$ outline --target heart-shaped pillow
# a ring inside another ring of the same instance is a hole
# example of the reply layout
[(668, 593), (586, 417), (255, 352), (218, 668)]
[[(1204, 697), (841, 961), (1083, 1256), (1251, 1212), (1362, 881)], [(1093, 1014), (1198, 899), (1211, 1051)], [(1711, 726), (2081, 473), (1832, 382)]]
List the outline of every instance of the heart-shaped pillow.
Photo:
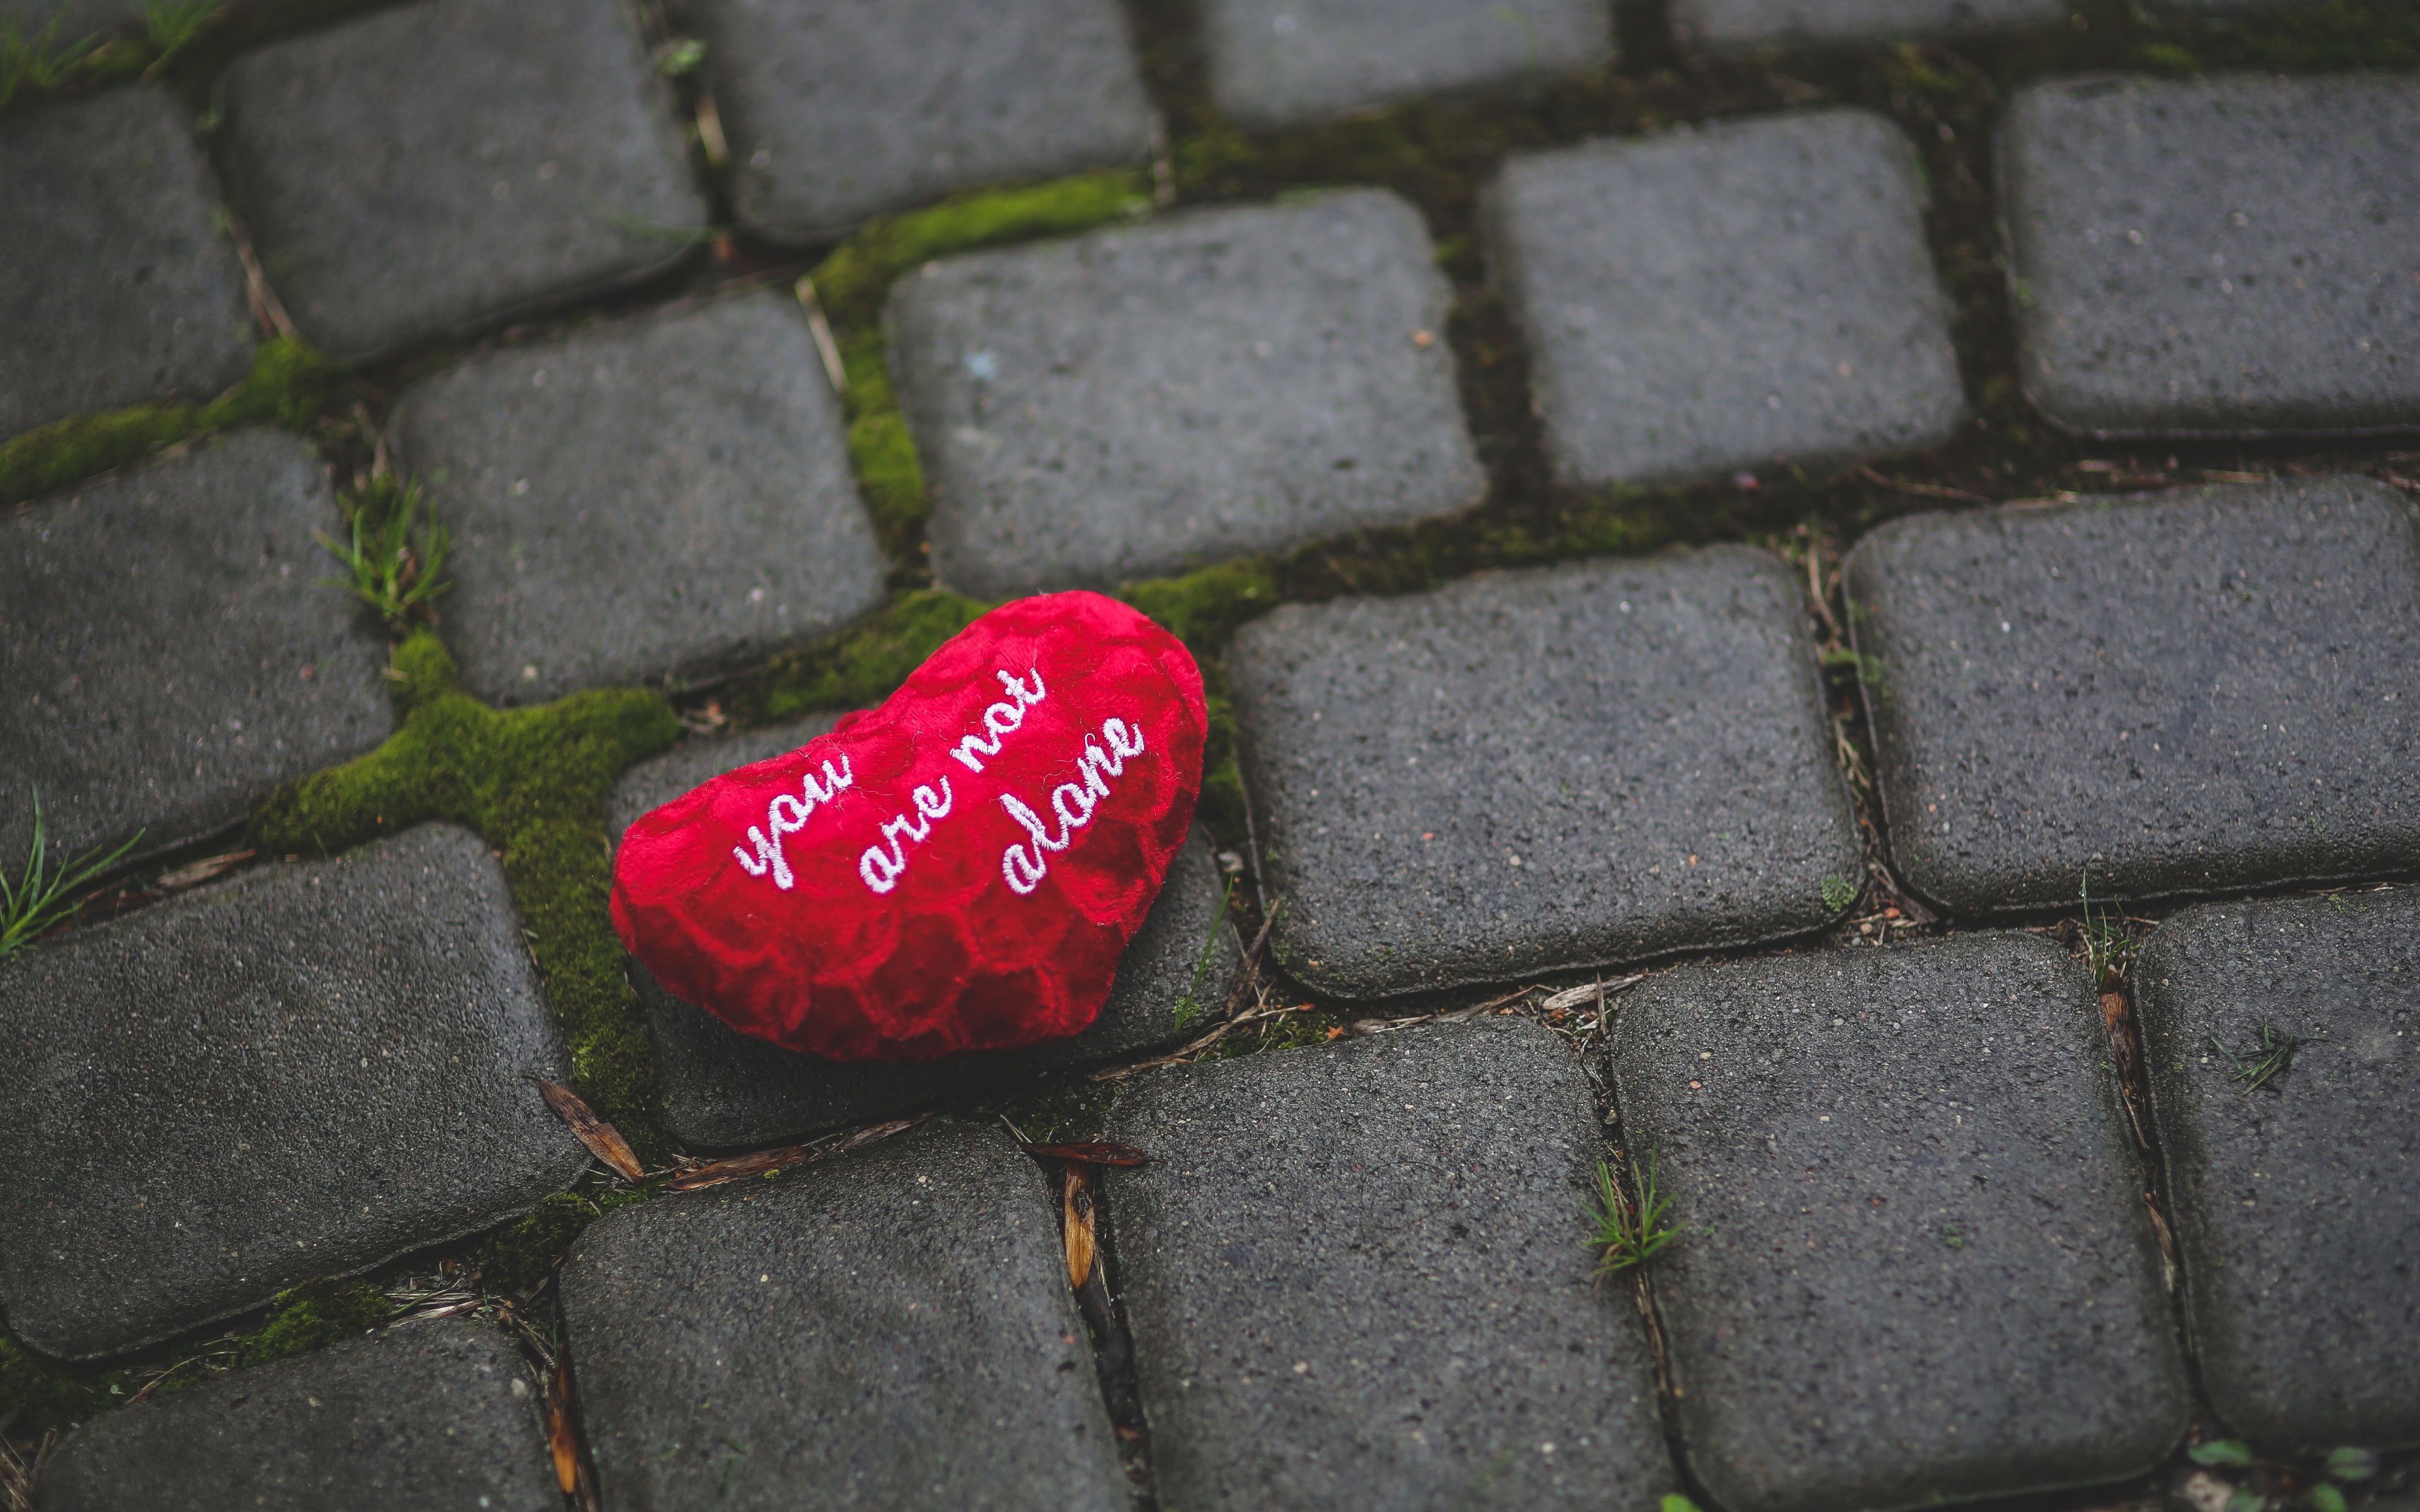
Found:
[(760, 1040), (840, 1060), (923, 1059), (1056, 1041), (1089, 1026), (1108, 995), (1122, 950), (1143, 922), (1191, 823), (1201, 783), (1207, 715), (1199, 670), (1180, 641), (1127, 605), (1077, 591), (1012, 602), (985, 614), (939, 649), (879, 709), (847, 716), (830, 733), (785, 755), (734, 770), (641, 817), (625, 834), (615, 862), (611, 917), (624, 943), (667, 990)]

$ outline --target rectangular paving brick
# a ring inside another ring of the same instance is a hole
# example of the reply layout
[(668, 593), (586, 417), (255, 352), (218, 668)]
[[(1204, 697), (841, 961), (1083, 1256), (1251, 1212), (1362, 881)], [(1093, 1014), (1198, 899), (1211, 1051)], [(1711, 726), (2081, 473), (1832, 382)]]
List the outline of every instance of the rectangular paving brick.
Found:
[(1815, 930), (1832, 918), (1823, 885), (1862, 878), (1861, 847), (1834, 757), (1796, 579), (1777, 558), (1745, 547), (1716, 546), (1699, 551), (1478, 577), (1428, 594), (1283, 608), (1242, 630), (1228, 657), (1242, 755), (1271, 896), (1284, 898), (1272, 946), (1288, 973), (1325, 995), (1358, 998), (1504, 980), (1678, 951), (1762, 943)]
[(1128, 1497), (1083, 1327), (1070, 1297), (1056, 1206), (1038, 1168), (995, 1126), (940, 1121), (770, 1183), (755, 1180), (625, 1209), (586, 1231), (560, 1273), (586, 1430), (607, 1505), (659, 1509), (853, 1507), (991, 1507), (1127, 1512)]
[(2327, 76), (2226, 75), (2185, 81), (2113, 77), (2047, 80), (2012, 98), (2000, 131), (2001, 176), (2025, 392), (2055, 422), (2072, 430), (2103, 435), (2250, 435), (2411, 428), (2420, 413), (2420, 79), (2386, 72)]
[(404, 396), (396, 422), (401, 461), (427, 484), (431, 507), (458, 540), (443, 623), (468, 687), (490, 702), (535, 702), (599, 684), (675, 681), (745, 665), (783, 643), (836, 631), (883, 602), (886, 567), (851, 473), (844, 421), (803, 317), (784, 293), (760, 292), (492, 353), (429, 378)]
[(2021, 30), (2064, 20), (2068, 0), (1671, 0), (1671, 23), (1682, 45), (1729, 53), (1764, 47), (1836, 47), (1867, 46), (1913, 39), (1948, 38)]
[(1899, 949), (1844, 949), (1685, 969), (1641, 985), (1616, 1018), (1610, 1057), (1628, 1155), (1654, 1166), (1681, 1236), (1650, 1262), (1686, 1458), (1727, 1512), (1870, 1512), (2127, 1477), (2158, 1465), (2183, 1435), (2193, 1402), (2144, 1198), (2144, 1173), (2110, 1072), (2099, 1007), (2081, 969), (2040, 935), (1981, 934)]
[(530, 5), (515, 0), (421, 0), (272, 43), (240, 58), (224, 73), (224, 147), (239, 206), (284, 307), (313, 344), (337, 359), (357, 363), (650, 277), (682, 260), (702, 235), (708, 207), (691, 179), (669, 101), (628, 11), (620, 4)]
[(1651, 1508), (1676, 1485), (1657, 1414), (1650, 1356), (1625, 1286), (1592, 1287), (1580, 1205), (1604, 1150), (1584, 1075), (1551, 1033), (1519, 1020), (1436, 1026), (1324, 1047), (1199, 1064), (1152, 1074), (1116, 1107), (1110, 1137), (1143, 1147), (1153, 1163), (1109, 1174), (1104, 1193), (1163, 1505), (1194, 1509), (1454, 1507)]
[[(658, 1054), (666, 1128), (699, 1148), (760, 1147), (859, 1121), (925, 1110), (1032, 1080), (1046, 1073), (1151, 1054), (1208, 1030), (1242, 969), (1242, 946), (1225, 915), (1226, 883), (1199, 827), (1174, 859), (1158, 900), (1122, 957), (1109, 997), (1093, 1026), (1063, 1042), (1036, 1048), (917, 1063), (844, 1064), (783, 1049), (739, 1033), (707, 1012), (670, 995), (632, 958), (627, 966)], [(616, 785), (609, 809), (609, 832), (617, 838), (636, 818), (722, 773), (795, 748), (829, 730), (835, 717), (824, 714), (794, 724), (712, 739), (694, 739), (671, 753), (633, 766)]]
[(515, 1347), (494, 1326), (464, 1319), (411, 1322), (304, 1356), (255, 1367), (100, 1416), (60, 1443), (42, 1483), (45, 1512), (112, 1512), (133, 1507), (235, 1507), (315, 1512), (338, 1504), (363, 1512), (450, 1512), (458, 1508), (492, 1508), (496, 1512), (559, 1512), (564, 1500), (556, 1485), (532, 1374)]
[(1680, 482), (1741, 471), (1792, 467), (1814, 476), (1876, 453), (1931, 446), (1949, 439), (1966, 414), (1947, 314), (1923, 235), (1920, 167), (1911, 145), (1890, 121), (1866, 111), (1836, 109), (1726, 123), (1640, 141), (1609, 142), (1512, 157), (1488, 195), (1485, 216), (1492, 264), (1529, 344), (1546, 445), (1559, 476), (1581, 487)]
[(0, 720), (0, 863), (18, 874), (31, 834), (33, 790), (39, 790), (52, 858), (141, 835), (145, 851), (197, 836), (238, 819), (277, 784), (377, 747), (394, 726), (380, 630), (349, 596), (319, 582), (334, 566), (313, 536), (340, 523), (322, 461), (308, 444), (280, 432), (251, 431), (97, 482), (0, 518), (0, 687), (8, 689), (9, 717)]
[[(2420, 1443), (2420, 888), (2344, 897), (2277, 900), (2199, 907), (2170, 917), (2147, 945), (2133, 972), (2192, 1332), (2209, 1400), (2230, 1428), (2276, 1454)], [(2236, 1062), (2257, 1064), (2262, 1027), (2300, 1041), (2285, 1069), (2255, 1090)]]
[(942, 580), (971, 594), (1001, 596), (1158, 575), (1347, 531), (1449, 514), (1479, 501), (1487, 486), (1462, 420), (1444, 324), (1451, 297), (1417, 211), (1383, 191), (1341, 191), (1278, 205), (1205, 211), (1072, 239), (946, 260), (898, 285), (889, 308), (892, 372), (931, 486), (933, 565)]
[(868, 217), (904, 210), (973, 186), (1045, 178), (1143, 161), (1151, 147), (1151, 114), (1124, 16), (1111, 0), (695, 0), (691, 23), (707, 44), (706, 73), (730, 144), (734, 200), (740, 223), (773, 239), (806, 243), (837, 236)]
[(16, 1335), (34, 1349), (77, 1361), (116, 1354), (255, 1307), (298, 1281), (366, 1270), (399, 1254), (489, 1228), (571, 1181), (588, 1161), (523, 1075), (569, 1080), (568, 1055), (546, 1006), (496, 858), (466, 829), (432, 824), (325, 861), (276, 863), (109, 923), (75, 930), (0, 966), (0, 1302)]
[(1891, 523), (1861, 542), (1845, 565), (1853, 635), (1868, 668), (1867, 697), (1894, 866), (1919, 893), (1962, 914), (2004, 915), (2074, 906), (2088, 866), (2095, 895), (2145, 899), (2404, 872), (2420, 864), (2420, 512), (2382, 485), (2343, 476), (2068, 504), (1922, 516)]
[(1212, 93), (1222, 112), (1237, 124), (1257, 130), (1281, 127), (1420, 96), (1527, 84), (1602, 66), (1612, 54), (1611, 8), (1595, 0), (1517, 0), (1511, 4), (1472, 5), (1466, 0), (1204, 0), (1201, 11)]
[(254, 327), (233, 243), (211, 224), (218, 193), (184, 112), (163, 93), (137, 86), (18, 112), (0, 128), (0, 440), (74, 414), (175, 397), (204, 401), (244, 378), (252, 356)]

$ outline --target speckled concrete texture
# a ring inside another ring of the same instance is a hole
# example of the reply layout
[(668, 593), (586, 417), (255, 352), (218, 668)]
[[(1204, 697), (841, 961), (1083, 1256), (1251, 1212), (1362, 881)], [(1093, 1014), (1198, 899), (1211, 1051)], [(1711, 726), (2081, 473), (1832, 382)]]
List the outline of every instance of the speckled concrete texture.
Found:
[(1670, 0), (1671, 23), (1682, 45), (1726, 52), (1778, 47), (1875, 45), (1911, 38), (1951, 38), (2026, 29), (2063, 20), (2069, 9), (2064, 0)]
[(659, 1509), (796, 1508), (806, 1487), (818, 1505), (1128, 1512), (1129, 1501), (1086, 1338), (1070, 1296), (1056, 1207), (1039, 1168), (996, 1127), (940, 1121), (772, 1182), (754, 1180), (620, 1211), (585, 1233), (560, 1273), (570, 1344), (585, 1404), (583, 1418), (606, 1504)]
[(1518, 85), (1595, 68), (1610, 60), (1613, 49), (1610, 8), (1594, 0), (1516, 0), (1508, 4), (1473, 5), (1465, 0), (1206, 0), (1199, 8), (1213, 96), (1226, 117), (1251, 130), (1283, 127), (1422, 95)]
[(1845, 563), (1852, 634), (1861, 655), (1894, 865), (1921, 895), (1972, 917), (2073, 907), (2087, 868), (2096, 897), (2145, 899), (2402, 872), (2420, 865), (2420, 512), (2382, 485), (2350, 477), (2288, 480), (2123, 500), (1913, 517), (1869, 534)]
[[(658, 1056), (666, 1127), (684, 1141), (706, 1148), (756, 1148), (866, 1119), (922, 1111), (1031, 1081), (1043, 1074), (1169, 1048), (1190, 1033), (1207, 1032), (1209, 1017), (1221, 1011), (1242, 966), (1242, 946), (1225, 915), (1226, 886), (1205, 834), (1198, 829), (1171, 863), (1161, 895), (1122, 957), (1109, 998), (1093, 1026), (1064, 1042), (1032, 1049), (918, 1063), (839, 1063), (783, 1049), (739, 1033), (710, 1014), (666, 993), (634, 959), (627, 966)], [(630, 769), (616, 786), (609, 809), (610, 832), (616, 838), (642, 814), (731, 769), (789, 751), (829, 730), (836, 716), (823, 715), (784, 726), (698, 740)]]
[(267, 1508), (273, 1512), (318, 1512), (337, 1505), (364, 1512), (449, 1512), (465, 1507), (507, 1512), (558, 1512), (561, 1506), (532, 1370), (496, 1327), (464, 1319), (412, 1322), (300, 1358), (263, 1365), (101, 1416), (60, 1444), (42, 1484), (43, 1512), (120, 1512), (132, 1508)]
[[(2420, 1443), (2420, 887), (2325, 898), (2283, 899), (2201, 907), (2170, 917), (2145, 948), (2132, 972), (2203, 1387), (2223, 1421), (2260, 1447), (2276, 1453)], [(2262, 1026), (2300, 1041), (2285, 1070), (2254, 1090), (2238, 1062), (2257, 1064)]]
[(932, 490), (932, 564), (943, 583), (985, 598), (1071, 587), (1103, 587), (1348, 531), (1451, 513), (1479, 501), (1487, 486), (1462, 419), (1445, 323), (1451, 296), (1417, 210), (1392, 193), (1365, 190), (1324, 193), (1272, 206), (1207, 210), (1058, 242), (947, 259), (896, 286), (889, 309), (892, 371)]
[(1626, 1287), (1593, 1287), (1578, 1211), (1604, 1151), (1585, 1077), (1558, 1039), (1519, 1020), (1434, 1026), (1311, 1049), (1187, 1066), (1142, 1079), (1112, 1114), (1111, 1137), (1143, 1147), (1153, 1163), (1109, 1173), (1102, 1188), (1164, 1504), (1196, 1509), (1449, 1507), (1463, 1504), (1645, 1511), (1676, 1486), (1656, 1412), (1651, 1358)]
[(1682, 1236), (1650, 1262), (1649, 1278), (1667, 1340), (1684, 1453), (1702, 1484), (1729, 1512), (1882, 1512), (1936, 1502), (2118, 1479), (2152, 1469), (2181, 1439), (2193, 1401), (2144, 1196), (2145, 1176), (2110, 1071), (2099, 1007), (2082, 971), (2040, 935), (1980, 934), (1899, 948), (1852, 949), (1683, 969), (1636, 988), (1615, 1021), (1610, 1058), (1626, 1143), (1642, 1166), (1652, 1162)]
[(211, 224), (218, 193), (183, 110), (163, 91), (132, 87), (18, 112), (0, 127), (0, 440), (71, 415), (175, 397), (203, 403), (241, 379), (249, 368), (255, 333), (233, 241)]
[(32, 833), (32, 795), (39, 790), (52, 860), (134, 838), (146, 852), (234, 823), (279, 783), (374, 748), (393, 729), (382, 635), (348, 595), (320, 582), (333, 565), (313, 537), (340, 524), (322, 460), (306, 442), (280, 432), (249, 430), (0, 517), (0, 681), (11, 706), (0, 724), (0, 859), (17, 877)]
[(1737, 121), (1637, 141), (1600, 143), (1510, 158), (1488, 195), (1484, 214), (1492, 269), (1529, 344), (1547, 452), (1560, 479), (1577, 486), (1672, 483), (1761, 468), (1820, 475), (1865, 456), (1947, 441), (1966, 414), (1947, 309), (1924, 239), (1922, 178), (1914, 147), (1891, 122), (1868, 111), (1831, 110)]
[(1271, 947), (1286, 971), (1322, 993), (1355, 998), (1504, 980), (1682, 950), (1761, 943), (1812, 931), (1831, 919), (1822, 887), (1829, 876), (1855, 886), (1863, 874), (1858, 838), (1831, 748), (1797, 581), (1777, 557), (1723, 545), (1696, 551), (1475, 578), (1427, 594), (1285, 607), (1244, 628), (1227, 656), (1245, 775), (1271, 896), (1285, 898)]
[(740, 223), (764, 236), (795, 242), (830, 239), (869, 217), (914, 208), (960, 189), (1142, 162), (1151, 143), (1151, 114), (1125, 20), (1113, 0), (694, 0), (690, 12), (707, 47), (705, 69), (732, 148), (733, 197)]
[(403, 1253), (489, 1228), (570, 1182), (589, 1159), (523, 1075), (569, 1081), (568, 1055), (546, 1006), (496, 858), (466, 829), (431, 824), (324, 861), (271, 863), (214, 887), (56, 939), (0, 965), (0, 1305), (19, 1339), (70, 1361), (113, 1355), (263, 1304), (282, 1287), (365, 1269)]
[(2100, 435), (2247, 435), (2420, 428), (2420, 77), (2375, 73), (2313, 77), (2231, 74), (2179, 82), (2115, 76), (2046, 80), (2015, 95), (2000, 126), (2001, 180), (2020, 340), (2020, 378), (2032, 400), (2064, 427)]
[(784, 643), (831, 633), (877, 607), (885, 596), (885, 563), (851, 473), (844, 419), (805, 320), (786, 293), (765, 291), (606, 326), (557, 342), (509, 348), (439, 374), (407, 393), (395, 419), (401, 463), (427, 482), (430, 507), (455, 532), (454, 589), (442, 605), (448, 641), (471, 690), (490, 702), (540, 702), (591, 686), (683, 681), (743, 666)]
[(272, 43), (240, 56), (224, 75), (223, 148), (237, 203), (285, 309), (313, 345), (337, 360), (359, 363), (441, 338), (462, 336), (524, 313), (643, 280), (681, 261), (700, 236), (708, 207), (691, 179), (670, 104), (630, 16), (619, 3), (529, 6), (517, 0), (418, 0)]

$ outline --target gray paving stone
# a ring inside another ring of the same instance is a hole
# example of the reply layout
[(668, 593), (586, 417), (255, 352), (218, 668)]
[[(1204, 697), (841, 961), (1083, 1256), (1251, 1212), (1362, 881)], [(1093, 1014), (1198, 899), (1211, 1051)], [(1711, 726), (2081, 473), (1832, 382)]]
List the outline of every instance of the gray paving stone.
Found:
[(2020, 30), (2065, 20), (2068, 0), (1671, 0), (1671, 23), (1683, 46), (1734, 52), (1761, 47), (1859, 46), (1913, 39), (1944, 38)]
[(1745, 547), (1717, 546), (1701, 550), (1475, 578), (1425, 595), (1283, 608), (1240, 632), (1228, 657), (1244, 764), (1271, 896), (1286, 899), (1271, 945), (1287, 971), (1323, 994), (1354, 998), (1492, 982), (1677, 951), (1765, 943), (1825, 924), (1824, 879), (1862, 877), (1859, 840), (1831, 748), (1796, 580), (1778, 559)]
[(23, 35), (29, 42), (41, 37), (54, 23), (58, 30), (50, 37), (54, 51), (61, 50), (81, 39), (126, 26), (140, 20), (139, 0), (12, 0), (6, 16), (20, 22)]
[(443, 606), (448, 640), (470, 688), (490, 702), (542, 702), (585, 687), (688, 679), (755, 661), (782, 643), (835, 631), (884, 601), (886, 565), (853, 480), (843, 417), (804, 320), (785, 294), (765, 292), (595, 330), (560, 342), (504, 349), (443, 372), (405, 396), (396, 421), (400, 458), (428, 484), (430, 505), (456, 534), (455, 588)]
[(1742, 470), (1792, 466), (1814, 476), (1876, 453), (1930, 446), (1949, 439), (1965, 414), (1947, 313), (1922, 234), (1923, 190), (1916, 153), (1895, 126), (1869, 112), (1834, 109), (1678, 131), (1648, 141), (1603, 143), (1512, 158), (1487, 197), (1488, 242), (1496, 272), (1530, 346), (1545, 440), (1558, 475), (1579, 486), (1681, 482)]
[(297, 1281), (365, 1270), (399, 1254), (492, 1227), (571, 1181), (588, 1158), (521, 1077), (525, 1072), (568, 1081), (568, 1056), (546, 1007), (496, 859), (466, 829), (432, 824), (325, 861), (270, 863), (222, 885), (60, 937), (0, 965), (0, 1297), (11, 1327), (28, 1346), (69, 1360), (106, 1357), (259, 1305)]
[(1445, 92), (1521, 84), (1602, 66), (1612, 54), (1611, 8), (1598, 0), (1521, 0), (1510, 5), (1473, 6), (1463, 0), (1206, 0), (1201, 8), (1211, 88), (1219, 108), (1237, 124), (1257, 129), (1282, 127), (1370, 106)]
[(2000, 129), (2001, 179), (2025, 391), (2051, 419), (2071, 430), (2102, 435), (2254, 435), (2414, 428), (2420, 419), (2420, 78), (2381, 72), (2307, 77), (2236, 75), (2174, 82), (2116, 76), (2046, 81), (2014, 96)]
[[(1226, 887), (1206, 835), (1198, 828), (1174, 859), (1158, 901), (1122, 957), (1110, 996), (1092, 1026), (1058, 1045), (912, 1064), (845, 1064), (789, 1051), (749, 1037), (664, 991), (634, 959), (627, 964), (658, 1054), (667, 1128), (686, 1143), (706, 1148), (760, 1147), (849, 1123), (922, 1110), (991, 1091), (1052, 1072), (1147, 1055), (1207, 1029), (1206, 1016), (1220, 1012), (1242, 966), (1242, 946), (1225, 915)], [(699, 739), (629, 770), (615, 787), (609, 809), (609, 832), (616, 838), (642, 814), (733, 768), (789, 751), (829, 730), (836, 716), (822, 715), (789, 725), (715, 739)]]
[(1444, 515), (1478, 502), (1487, 486), (1462, 420), (1445, 325), (1450, 296), (1416, 210), (1385, 191), (1345, 191), (1272, 206), (1207, 211), (1043, 245), (951, 259), (899, 286), (889, 306), (892, 371), (931, 485), (933, 564), (944, 582), (985, 597), (1116, 583), (1352, 530)]
[(809, 1487), (816, 1505), (1127, 1511), (1128, 1497), (1082, 1327), (1069, 1295), (1056, 1210), (1038, 1169), (998, 1128), (943, 1120), (771, 1183), (720, 1188), (621, 1211), (586, 1232), (560, 1273), (588, 1436), (607, 1504), (659, 1508), (795, 1508)]
[(302, 333), (332, 357), (355, 363), (650, 277), (681, 260), (702, 234), (707, 207), (691, 179), (667, 97), (621, 4), (532, 6), (510, 0), (423, 0), (268, 45), (240, 58), (224, 73), (225, 151), (238, 202), (273, 286)]
[(741, 223), (774, 239), (800, 242), (830, 239), (870, 217), (920, 206), (959, 189), (1140, 162), (1150, 150), (1151, 113), (1124, 18), (1114, 0), (694, 0), (690, 15), (707, 50), (706, 71), (731, 147), (734, 202)]
[(1630, 1155), (1653, 1163), (1683, 1236), (1651, 1263), (1686, 1458), (1728, 1512), (1848, 1512), (2112, 1480), (2151, 1470), (2182, 1437), (2193, 1405), (2133, 1142), (2110, 1073), (2098, 1004), (2080, 968), (2040, 935), (1983, 934), (1890, 949), (1853, 949), (1683, 969), (1637, 988), (1616, 1019), (1610, 1057)]
[[(2420, 887), (2330, 900), (2310, 898), (2206, 906), (2170, 917), (2145, 949), (2133, 972), (2192, 1331), (2205, 1388), (2217, 1413), (2236, 1431), (2276, 1452), (2420, 1443)], [(2287, 1071), (2251, 1094), (2211, 1040), (2239, 1054), (2257, 1043), (2261, 1025), (2303, 1040)]]
[(39, 789), (53, 857), (143, 834), (144, 850), (203, 834), (237, 818), (278, 783), (375, 748), (393, 728), (381, 635), (344, 594), (318, 583), (332, 564), (312, 535), (339, 522), (322, 461), (306, 443), (280, 432), (252, 431), (83, 487), (0, 518), (0, 687), (9, 690), (10, 717), (0, 720), (0, 864), (18, 873), (31, 835), (31, 789)]
[(254, 339), (242, 273), (231, 242), (211, 225), (217, 194), (183, 112), (163, 93), (129, 87), (18, 113), (0, 127), (0, 440), (80, 412), (116, 409), (175, 396), (204, 401), (243, 378), (249, 367)]
[(1861, 542), (1845, 568), (1854, 638), (1870, 673), (1866, 694), (1894, 864), (1918, 893), (1968, 917), (2074, 907), (2087, 865), (2095, 896), (2149, 899), (2403, 872), (2420, 865), (2420, 514), (2385, 486), (2358, 478), (2319, 478), (2073, 504), (1916, 517), (1890, 524)]
[(1111, 1137), (1140, 1145), (1154, 1164), (1110, 1174), (1104, 1194), (1164, 1505), (1192, 1508), (1652, 1507), (1676, 1485), (1657, 1414), (1651, 1360), (1625, 1287), (1593, 1288), (1578, 1208), (1604, 1150), (1584, 1075), (1553, 1035), (1525, 1021), (1443, 1025), (1308, 1050), (1202, 1064), (1151, 1075), (1116, 1108)]
[(140, 1507), (287, 1509), (312, 1512), (337, 1504), (365, 1512), (449, 1512), (458, 1508), (493, 1508), (497, 1512), (558, 1512), (561, 1507), (534, 1383), (518, 1350), (490, 1324), (449, 1319), (413, 1322), (294, 1359), (263, 1365), (101, 1416), (61, 1443), (42, 1485), (44, 1512), (116, 1512)]

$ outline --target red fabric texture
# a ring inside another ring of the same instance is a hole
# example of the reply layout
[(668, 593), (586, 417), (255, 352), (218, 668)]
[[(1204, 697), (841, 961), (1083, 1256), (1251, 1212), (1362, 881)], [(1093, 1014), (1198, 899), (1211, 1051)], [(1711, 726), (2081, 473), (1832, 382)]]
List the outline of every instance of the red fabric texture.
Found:
[(733, 771), (642, 817), (627, 831), (616, 858), (611, 909), (616, 933), (665, 989), (753, 1037), (839, 1060), (917, 1060), (1057, 1041), (1089, 1026), (1107, 997), (1122, 950), (1143, 922), (1192, 821), (1202, 776), (1207, 714), (1199, 670), (1180, 641), (1136, 610), (1100, 595), (1078, 591), (1015, 601), (987, 613), (941, 647), (879, 709), (856, 714), (796, 751)]

